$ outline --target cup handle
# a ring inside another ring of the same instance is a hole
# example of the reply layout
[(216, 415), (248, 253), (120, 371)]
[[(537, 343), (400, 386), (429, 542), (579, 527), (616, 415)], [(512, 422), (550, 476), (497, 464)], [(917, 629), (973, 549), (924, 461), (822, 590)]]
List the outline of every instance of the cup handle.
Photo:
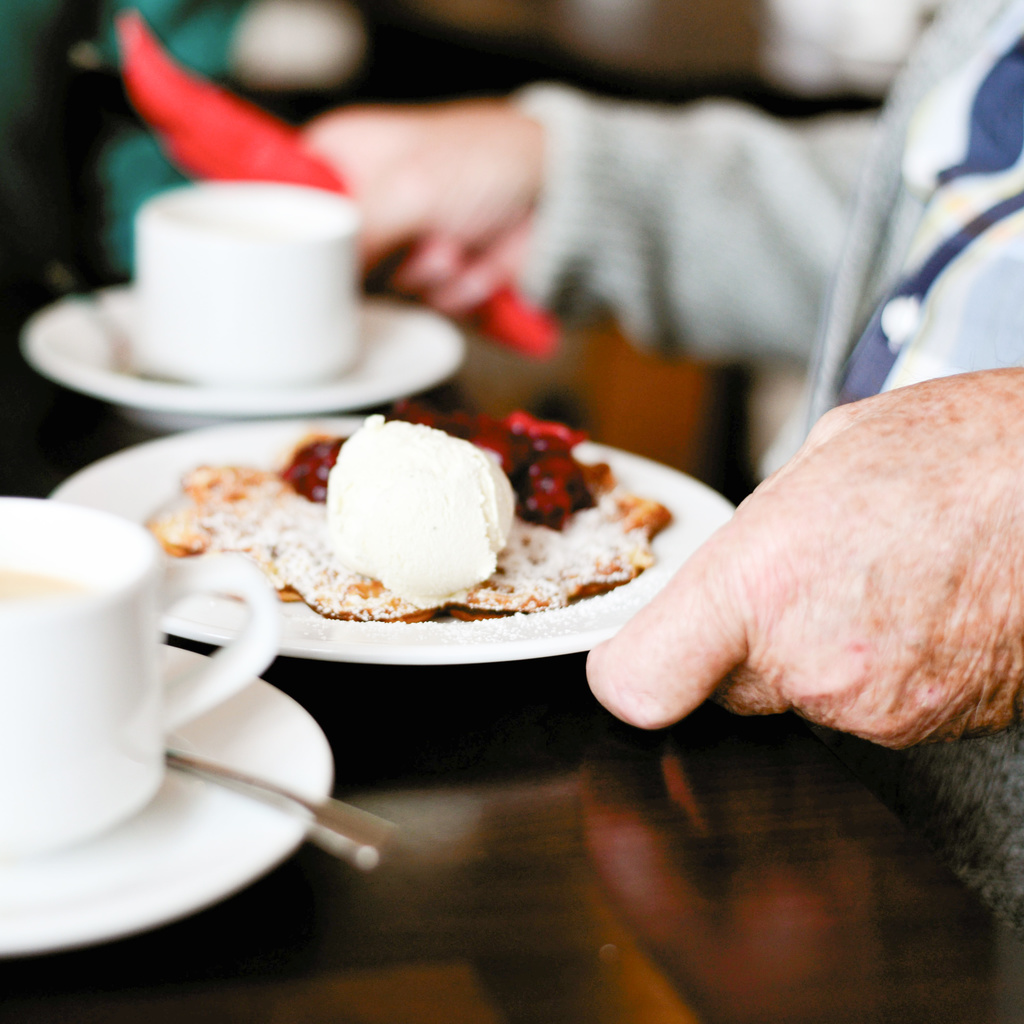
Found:
[(163, 722), (165, 731), (170, 731), (199, 716), (232, 696), (267, 668), (277, 655), (280, 636), (280, 607), (275, 591), (258, 568), (242, 555), (224, 554), (170, 562), (164, 571), (163, 608), (168, 608), (179, 599), (196, 592), (225, 593), (241, 596), (248, 606), (249, 618), (239, 637), (215, 653), (200, 666), (165, 682)]

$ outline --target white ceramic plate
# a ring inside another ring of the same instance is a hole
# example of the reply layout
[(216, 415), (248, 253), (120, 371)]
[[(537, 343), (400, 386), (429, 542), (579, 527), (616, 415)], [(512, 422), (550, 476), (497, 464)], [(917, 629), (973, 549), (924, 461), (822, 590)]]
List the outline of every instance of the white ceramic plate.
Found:
[[(237, 793), (170, 770), (154, 801), (143, 812), (99, 839), (59, 854), (0, 866), (0, 956), (25, 955), (77, 947), (125, 936), (186, 916), (243, 888), (284, 859), (303, 841), (304, 823)], [(254, 679), (252, 684), (213, 711), (183, 728), (173, 744), (288, 787), (310, 798), (321, 799), (330, 793), (334, 765), (328, 742), (316, 722), (295, 701), (263, 681)], [(166, 646), (166, 664), (174, 672), (202, 656)]]
[(366, 408), (429, 388), (453, 375), (464, 359), (466, 341), (454, 323), (429, 310), (386, 300), (367, 300), (362, 309), (363, 354), (357, 364), (341, 378), (317, 386), (285, 389), (238, 389), (199, 386), (138, 377), (131, 370), (131, 341), (136, 319), (136, 299), (130, 287), (105, 289), (90, 297), (64, 298), (33, 315), (22, 332), (21, 347), (27, 362), (43, 375), (64, 386), (129, 409), (191, 417), (230, 418), (312, 415)]
[[(282, 604), (283, 625), (282, 654), (326, 660), (390, 664), (463, 664), (545, 657), (588, 650), (614, 633), (661, 588), (692, 551), (732, 515), (732, 504), (708, 487), (671, 468), (600, 445), (585, 443), (575, 453), (585, 461), (607, 461), (625, 487), (640, 495), (659, 500), (671, 510), (675, 521), (654, 540), (657, 564), (626, 586), (558, 610), (469, 622), (445, 620), (416, 623), (363, 623), (326, 620), (301, 603)], [(193, 431), (142, 444), (103, 459), (69, 478), (52, 496), (61, 500), (108, 510), (141, 523), (178, 497), (182, 475), (201, 464), (233, 464), (272, 468), (289, 448), (311, 430), (348, 435), (362, 422), (354, 418), (238, 424)], [(180, 603), (162, 623), (170, 634), (220, 645), (238, 634), (245, 613), (234, 601), (199, 595)]]

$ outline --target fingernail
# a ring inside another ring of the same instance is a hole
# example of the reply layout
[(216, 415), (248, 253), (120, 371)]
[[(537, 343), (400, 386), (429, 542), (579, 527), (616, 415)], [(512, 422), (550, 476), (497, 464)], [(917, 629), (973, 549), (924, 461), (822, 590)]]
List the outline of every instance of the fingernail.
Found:
[(449, 279), (455, 271), (455, 264), (450, 255), (435, 249), (413, 257), (401, 267), (396, 275), (396, 281), (400, 286), (414, 289), (437, 287)]
[(442, 304), (451, 310), (460, 312), (473, 310), (482, 304), (494, 291), (494, 283), (487, 277), (480, 275), (466, 275), (445, 288), (438, 298), (438, 304)]

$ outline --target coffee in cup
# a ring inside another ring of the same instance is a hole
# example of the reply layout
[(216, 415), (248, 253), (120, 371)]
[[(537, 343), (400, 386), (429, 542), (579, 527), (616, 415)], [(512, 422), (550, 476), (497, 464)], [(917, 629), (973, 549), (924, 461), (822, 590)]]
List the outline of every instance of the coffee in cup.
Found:
[(32, 572), (0, 568), (0, 602), (86, 592), (87, 588), (78, 582), (60, 577)]

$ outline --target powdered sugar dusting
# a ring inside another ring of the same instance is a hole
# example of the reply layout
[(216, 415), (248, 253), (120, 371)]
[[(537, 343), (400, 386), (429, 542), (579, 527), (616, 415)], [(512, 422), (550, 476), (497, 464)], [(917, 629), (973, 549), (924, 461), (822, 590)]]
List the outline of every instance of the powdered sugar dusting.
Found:
[[(377, 583), (347, 569), (335, 555), (330, 542), (325, 507), (297, 495), (277, 474), (245, 468), (201, 468), (189, 475), (184, 486), (193, 503), (150, 524), (166, 548), (176, 554), (222, 551), (243, 552), (256, 561), (281, 592), (294, 593), (325, 618), (379, 622), (425, 618), (423, 611)], [(475, 614), (529, 613), (564, 608), (575, 600), (628, 583), (653, 562), (648, 534), (663, 525), (668, 513), (656, 506), (664, 518), (636, 517), (637, 501), (616, 486), (599, 497), (596, 507), (576, 513), (560, 532), (516, 519), (494, 574), (481, 584), (453, 598), (430, 614), (448, 609)]]

